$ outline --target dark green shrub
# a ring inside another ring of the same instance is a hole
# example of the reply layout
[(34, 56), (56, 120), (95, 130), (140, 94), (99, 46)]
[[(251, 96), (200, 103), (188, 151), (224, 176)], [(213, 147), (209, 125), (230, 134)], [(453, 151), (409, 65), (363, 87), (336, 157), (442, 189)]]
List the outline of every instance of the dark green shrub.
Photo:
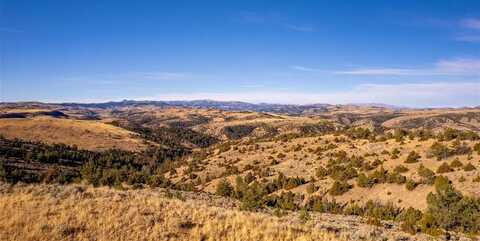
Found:
[(399, 173), (395, 172), (388, 175), (387, 180), (388, 183), (403, 184), (406, 182), (407, 178)]
[(383, 204), (379, 202), (369, 200), (365, 203), (364, 208), (364, 215), (382, 220), (395, 220), (396, 217), (400, 214), (401, 210), (401, 209), (397, 207), (390, 202)]
[(364, 211), (363, 207), (362, 207), (355, 203), (351, 204), (350, 204), (344, 208), (343, 213), (343, 214), (348, 215), (362, 216), (364, 215)]
[(232, 185), (230, 184), (226, 178), (222, 178), (218, 184), (217, 185), (216, 190), (216, 194), (220, 196), (228, 197), (232, 197), (234, 193), (234, 189)]
[(368, 188), (372, 187), (374, 184), (373, 180), (372, 180), (363, 173), (360, 173), (357, 178), (357, 186), (361, 187)]
[(327, 170), (331, 178), (335, 180), (342, 181), (346, 181), (351, 179), (357, 177), (358, 173), (356, 169), (353, 166), (349, 165), (345, 166), (341, 165), (333, 165), (335, 166), (330, 166), (328, 170)]
[(410, 208), (404, 210), (397, 216), (395, 220), (399, 222), (401, 222), (401, 229), (406, 232), (413, 234), (415, 234), (420, 231), (420, 229), (417, 224), (417, 223), (422, 217), (422, 212), (418, 210), (411, 207), (408, 207)]
[(328, 192), (329, 192), (330, 195), (335, 196), (341, 195), (349, 191), (352, 187), (351, 185), (344, 181), (343, 182), (337, 181), (335, 181), (332, 185)]
[(418, 162), (421, 157), (417, 152), (413, 151), (411, 151), (407, 157), (407, 160), (406, 158), (405, 163), (414, 163)]
[(432, 156), (437, 158), (437, 160), (440, 160), (445, 159), (452, 155), (452, 150), (451, 150), (446, 146), (438, 142), (435, 142), (430, 148), (429, 150), (429, 154)]
[(442, 133), (438, 134), (438, 138), (441, 140), (444, 140), (449, 141), (454, 139), (459, 140), (478, 140), (479, 138), (478, 134), (474, 132), (469, 130), (465, 131), (451, 128), (446, 128)]
[(453, 142), (451, 147), (452, 151), (452, 154), (457, 155), (467, 155), (472, 153), (472, 148), (471, 148), (465, 143), (464, 142), (462, 143), (459, 141), (457, 140)]
[(264, 196), (267, 194), (264, 188), (256, 181), (253, 182), (253, 183), (249, 185), (243, 196), (241, 200), (242, 204), (241, 208), (247, 210), (254, 210), (260, 208), (265, 205), (264, 204)]
[(161, 174), (156, 174), (158, 175), (153, 175), (148, 178), (147, 184), (151, 187), (160, 187), (165, 188), (170, 186), (171, 185), (170, 181)]
[(249, 135), (257, 128), (256, 126), (248, 125), (236, 125), (232, 126), (227, 126), (223, 128), (223, 133), (230, 139), (239, 139)]
[(383, 183), (387, 182), (388, 176), (388, 171), (383, 168), (383, 166), (373, 172), (369, 177), (369, 179), (373, 180), (374, 183)]
[(235, 187), (235, 197), (238, 199), (242, 199), (246, 192), (247, 192), (248, 188), (248, 184), (241, 176), (237, 176), (236, 178)]
[(86, 180), (89, 183), (95, 186), (101, 185), (100, 184), (100, 179), (102, 174), (102, 170), (92, 161), (90, 161), (88, 162), (82, 166), (80, 171), (82, 179)]
[(266, 188), (268, 192), (269, 193), (282, 189), (286, 189), (288, 190), (304, 184), (306, 183), (306, 182), (304, 178), (296, 177), (287, 177), (282, 173), (280, 171), (276, 179), (270, 183), (266, 184)]
[(423, 165), (422, 164), (418, 167), (417, 172), (421, 178), (421, 183), (426, 184), (432, 185), (434, 183), (435, 179), (435, 173), (431, 170), (427, 168)]
[(311, 219), (311, 217), (308, 211), (309, 210), (303, 209), (302, 209), (299, 214), (299, 218), (302, 223), (305, 223)]
[[(121, 179), (120, 175), (121, 175), (119, 170), (117, 169), (104, 169), (102, 173), (102, 175), (99, 181), (101, 185), (108, 186), (117, 186), (121, 184)], [(134, 182), (130, 183), (133, 184), (134, 184)]]
[(351, 128), (347, 130), (346, 130), (345, 134), (349, 137), (353, 139), (366, 139), (375, 138), (375, 135), (369, 129), (365, 128), (360, 128), (360, 127), (358, 128)]
[(393, 159), (398, 159), (400, 152), (398, 149), (399, 148), (394, 148), (390, 153), (390, 158)]
[(476, 233), (480, 232), (480, 199), (477, 198), (465, 197), (453, 187), (446, 177), (440, 177), (436, 179), (435, 184), (436, 193), (430, 193), (427, 197), (428, 208), (424, 216), (421, 221), (423, 229), (427, 232), (440, 228), (447, 230), (452, 230), (461, 232)]
[(428, 234), (435, 236), (437, 236), (443, 233), (440, 229), (437, 222), (436, 222), (435, 218), (431, 213), (427, 212), (422, 217), (417, 223), (420, 228), (421, 231)]
[(458, 160), (460, 159), (456, 158), (450, 163), (450, 167), (453, 168), (463, 167), (463, 163)]
[(467, 171), (472, 171), (476, 170), (476, 168), (473, 164), (469, 163), (467, 164), (463, 167), (463, 170), (469, 172)]
[(334, 200), (322, 199), (321, 197), (317, 196), (313, 196), (308, 200), (307, 207), (309, 210), (318, 212), (327, 213), (340, 214), (343, 212), (344, 206), (343, 204), (339, 203)]
[[(148, 178), (148, 174), (144, 172), (137, 171), (137, 172), (130, 172), (127, 178), (127, 184), (132, 185), (136, 185), (141, 188), (141, 184), (145, 184), (146, 183)], [(103, 185), (107, 185), (104, 183), (102, 183), (103, 178), (100, 181), (102, 186)], [(104, 175), (106, 175), (105, 173), (104, 171)], [(109, 175), (111, 174), (106, 174)], [(112, 175), (114, 175), (113, 173)], [(113, 178), (112, 176), (111, 178)]]
[(265, 197), (265, 204), (270, 207), (281, 208), (279, 209), (288, 210), (297, 210), (298, 206), (295, 202), (295, 194), (290, 191), (286, 192), (282, 192), (281, 194), (277, 195), (276, 194)]
[(418, 184), (413, 180), (412, 179), (408, 179), (405, 184), (406, 184), (406, 189), (410, 191), (414, 190)]
[(452, 172), (453, 170), (447, 163), (443, 163), (438, 167), (436, 172), (439, 173), (443, 173)]
[(404, 173), (409, 171), (410, 170), (406, 167), (402, 165), (399, 165), (395, 167), (393, 171), (396, 173)]

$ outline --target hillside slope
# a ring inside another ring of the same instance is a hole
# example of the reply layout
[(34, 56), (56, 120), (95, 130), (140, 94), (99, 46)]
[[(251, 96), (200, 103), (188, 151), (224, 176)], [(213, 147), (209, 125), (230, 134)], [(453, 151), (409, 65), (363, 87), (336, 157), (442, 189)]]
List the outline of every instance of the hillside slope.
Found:
[(16, 118), (0, 119), (0, 134), (9, 139), (17, 138), (32, 141), (38, 141), (53, 144), (58, 144), (60, 143), (73, 146), (74, 145), (82, 149), (91, 150), (95, 150), (120, 149), (130, 151), (136, 151), (145, 149), (148, 144), (140, 138), (137, 134), (118, 127), (95, 121), (65, 119), (45, 117), (41, 117), (14, 119)]

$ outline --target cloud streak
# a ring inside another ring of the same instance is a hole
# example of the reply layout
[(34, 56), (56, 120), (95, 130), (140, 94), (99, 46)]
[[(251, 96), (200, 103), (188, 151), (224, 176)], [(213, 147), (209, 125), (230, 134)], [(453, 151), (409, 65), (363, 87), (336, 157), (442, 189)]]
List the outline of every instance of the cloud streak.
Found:
[(462, 27), (475, 30), (480, 30), (480, 18), (466, 18), (468, 19), (463, 19), (460, 24), (461, 24)]
[(361, 68), (346, 70), (337, 71), (333, 71), (334, 74), (347, 75), (356, 75), (379, 76), (438, 76), (459, 75), (476, 76), (480, 75), (480, 59), (473, 59), (457, 58), (459, 59), (445, 60), (441, 60), (435, 63), (433, 68), (388, 68), (384, 67), (374, 68)]
[(323, 72), (319, 69), (316, 69), (308, 67), (296, 65), (292, 65), (294, 66), (290, 66), (291, 69), (299, 71), (308, 72)]
[(458, 33), (456, 37), (455, 35), (455, 39), (456, 41), (474, 43), (480, 42), (480, 18), (467, 18), (459, 21), (459, 26), (464, 29), (462, 33)]

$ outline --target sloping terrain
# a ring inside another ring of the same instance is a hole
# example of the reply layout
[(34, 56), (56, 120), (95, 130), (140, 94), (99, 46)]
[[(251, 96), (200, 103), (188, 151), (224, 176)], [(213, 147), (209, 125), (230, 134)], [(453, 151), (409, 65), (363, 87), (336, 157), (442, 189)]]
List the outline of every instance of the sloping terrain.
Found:
[[(362, 162), (361, 166), (370, 165), (368, 169), (360, 167), (357, 172), (369, 175), (378, 170), (374, 163), (378, 162), (386, 171), (393, 173), (398, 166), (402, 166), (406, 168), (401, 174), (408, 180), (413, 180), (420, 184), (422, 177), (417, 174), (421, 164), (434, 171), (444, 163), (460, 162), (463, 167), (469, 163), (473, 165), (475, 169), (466, 171), (459, 167), (443, 175), (448, 176), (451, 181), (465, 193), (473, 196), (480, 197), (480, 186), (473, 181), (480, 175), (480, 158), (479, 154), (452, 156), (438, 162), (434, 157), (429, 157), (429, 148), (435, 141), (406, 140), (402, 143), (391, 140), (384, 142), (371, 142), (364, 140), (349, 140), (344, 137), (325, 135), (321, 137), (303, 137), (290, 139), (286, 141), (281, 140), (256, 142), (248, 142), (233, 144), (225, 151), (214, 150), (204, 160), (198, 161), (192, 160), (192, 164), (180, 167), (172, 178), (179, 181), (184, 182), (193, 176), (197, 179), (204, 181), (198, 188), (213, 193), (219, 181), (223, 178), (228, 178), (233, 184), (237, 175), (244, 176), (249, 173), (261, 179), (274, 180), (281, 173), (288, 177), (299, 177), (304, 179), (305, 183), (289, 190), (297, 194), (329, 196), (343, 202), (377, 200), (394, 203), (402, 207), (412, 207), (423, 210), (426, 206), (426, 198), (428, 193), (433, 191), (433, 187), (429, 185), (420, 185), (412, 191), (408, 191), (404, 183), (385, 183), (368, 188), (355, 186), (356, 179), (352, 178), (348, 181), (354, 187), (343, 195), (338, 196), (330, 195), (328, 191), (335, 179), (319, 177), (317, 173), (318, 168), (326, 168), (331, 160), (335, 160), (338, 153), (347, 153), (346, 158), (354, 156)], [(414, 149), (421, 157), (416, 163), (405, 163), (409, 154)], [(319, 189), (307, 194), (308, 185), (314, 185)], [(329, 145), (331, 149), (320, 153), (318, 150)], [(399, 151), (396, 158), (392, 160), (391, 156), (395, 149)], [(473, 147), (474, 142), (465, 141), (469, 147)], [(196, 172), (188, 168), (194, 164)], [(259, 175), (262, 171), (267, 172), (264, 176)]]
[(61, 143), (73, 146), (74, 145), (82, 149), (93, 150), (121, 149), (131, 151), (136, 151), (145, 149), (148, 143), (139, 138), (138, 134), (110, 125), (95, 121), (75, 120), (60, 118), (54, 118), (41, 116), (33, 118), (10, 118), (0, 119), (0, 134), (7, 138), (16, 138), (33, 141), (38, 141), (52, 144)]
[(383, 123), (382, 125), (387, 128), (404, 128), (408, 129), (423, 128), (438, 130), (444, 128), (453, 128), (458, 129), (480, 131), (480, 111), (476, 109), (465, 110), (464, 111), (452, 110), (438, 111), (440, 110), (426, 111), (413, 111), (400, 117), (391, 119)]

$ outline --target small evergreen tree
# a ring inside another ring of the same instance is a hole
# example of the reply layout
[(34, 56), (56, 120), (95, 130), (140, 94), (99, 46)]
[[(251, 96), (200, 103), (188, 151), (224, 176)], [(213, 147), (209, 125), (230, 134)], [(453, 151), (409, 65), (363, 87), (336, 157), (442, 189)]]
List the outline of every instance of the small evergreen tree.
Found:
[(223, 178), (217, 185), (216, 190), (216, 194), (221, 196), (228, 197), (232, 197), (234, 193), (234, 189), (232, 185), (230, 184), (226, 178)]

